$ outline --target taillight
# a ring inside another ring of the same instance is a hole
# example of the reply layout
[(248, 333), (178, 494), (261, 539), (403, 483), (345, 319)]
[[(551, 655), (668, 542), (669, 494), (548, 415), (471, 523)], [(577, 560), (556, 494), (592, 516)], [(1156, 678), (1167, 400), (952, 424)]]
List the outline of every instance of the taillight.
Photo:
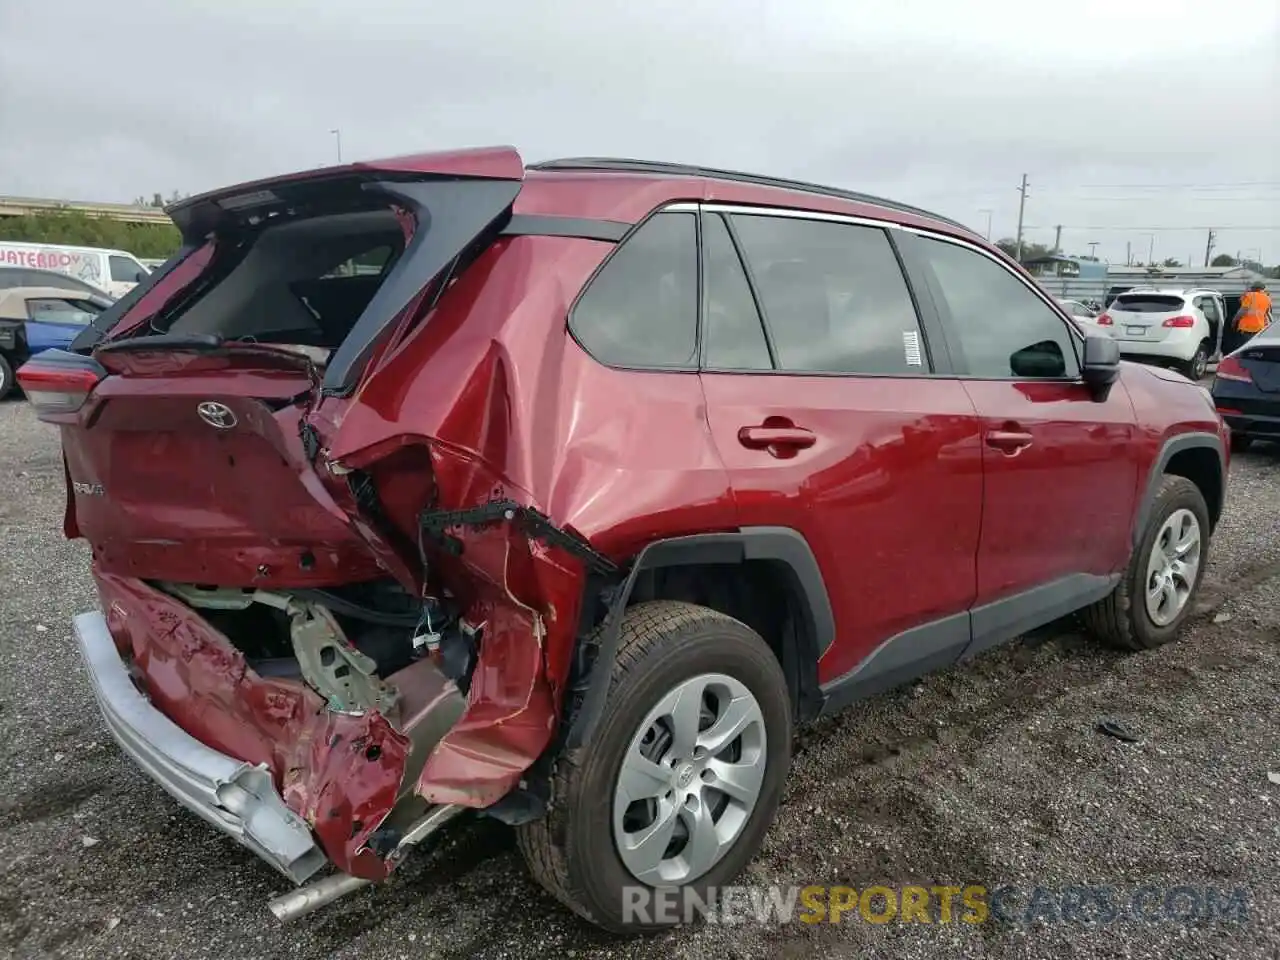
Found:
[(106, 371), (93, 359), (60, 350), (49, 350), (38, 355), (22, 366), (16, 373), (18, 383), (39, 416), (73, 413), (80, 409), (93, 389), (106, 375)]
[(1234, 356), (1229, 356), (1222, 359), (1217, 368), (1216, 375), (1219, 379), (1248, 383), (1252, 383), (1252, 377), (1248, 370)]
[(1190, 328), (1194, 326), (1196, 321), (1194, 317), (1187, 315), (1181, 315), (1168, 318), (1163, 322), (1162, 326), (1168, 328)]
[(1109, 326), (1113, 325), (1113, 319), (1106, 313), (1101, 313), (1096, 319), (1096, 324), (1102, 326)]

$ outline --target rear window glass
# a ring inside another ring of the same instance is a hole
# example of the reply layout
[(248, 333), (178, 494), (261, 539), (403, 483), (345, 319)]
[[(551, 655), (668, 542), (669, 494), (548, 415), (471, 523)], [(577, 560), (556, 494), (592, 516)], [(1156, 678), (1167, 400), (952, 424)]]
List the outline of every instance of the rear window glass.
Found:
[(387, 276), (404, 248), (404, 233), (393, 211), (386, 209), (328, 214), (285, 223), (262, 230), (247, 246), (236, 250), (215, 274), (215, 282), (196, 294), (196, 298), (170, 315), (168, 330), (174, 333), (213, 333), (225, 338), (336, 349), (352, 329)]
[(1164, 313), (1176, 311), (1184, 308), (1186, 302), (1182, 297), (1166, 295), (1135, 295), (1121, 295), (1115, 299), (1114, 308), (1119, 311), (1137, 313)]

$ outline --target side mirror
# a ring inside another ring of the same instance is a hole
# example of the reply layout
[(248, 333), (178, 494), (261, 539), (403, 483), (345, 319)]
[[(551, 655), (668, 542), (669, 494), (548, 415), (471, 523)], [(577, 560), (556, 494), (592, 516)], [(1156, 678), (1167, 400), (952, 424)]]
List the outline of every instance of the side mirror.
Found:
[(1082, 378), (1095, 402), (1104, 402), (1120, 373), (1120, 346), (1110, 335), (1088, 332), (1085, 338), (1083, 350)]
[(1060, 345), (1054, 341), (1050, 340), (1034, 344), (1017, 351), (1010, 356), (1010, 367), (1013, 374), (1021, 378), (1046, 379), (1062, 378), (1066, 373), (1066, 364)]

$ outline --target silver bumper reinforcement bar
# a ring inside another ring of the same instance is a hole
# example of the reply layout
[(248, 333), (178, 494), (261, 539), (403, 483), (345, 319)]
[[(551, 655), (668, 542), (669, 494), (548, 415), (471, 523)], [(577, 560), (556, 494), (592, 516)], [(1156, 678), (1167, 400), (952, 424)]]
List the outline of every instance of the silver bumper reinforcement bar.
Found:
[(267, 766), (249, 764), (215, 751), (186, 733), (147, 700), (134, 684), (126, 666), (118, 653), (101, 612), (88, 612), (74, 618), (74, 628), (92, 686), (107, 726), (123, 751), (178, 802), (249, 849), (296, 883), (304, 882), (327, 863), (327, 858), (314, 840), (307, 824), (287, 807), (275, 789)]

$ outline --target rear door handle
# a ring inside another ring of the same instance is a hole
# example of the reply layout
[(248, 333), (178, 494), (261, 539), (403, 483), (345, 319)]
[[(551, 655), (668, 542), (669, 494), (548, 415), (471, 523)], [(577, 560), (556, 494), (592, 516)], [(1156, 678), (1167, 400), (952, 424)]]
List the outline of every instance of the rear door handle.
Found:
[(1034, 438), (1030, 433), (1014, 431), (991, 431), (986, 434), (986, 441), (987, 445), (999, 450), (1008, 455), (1014, 455), (1032, 444)]
[(761, 449), (784, 448), (803, 449), (813, 446), (816, 441), (816, 435), (811, 431), (801, 427), (789, 426), (743, 426), (738, 433), (739, 443), (750, 449)]

